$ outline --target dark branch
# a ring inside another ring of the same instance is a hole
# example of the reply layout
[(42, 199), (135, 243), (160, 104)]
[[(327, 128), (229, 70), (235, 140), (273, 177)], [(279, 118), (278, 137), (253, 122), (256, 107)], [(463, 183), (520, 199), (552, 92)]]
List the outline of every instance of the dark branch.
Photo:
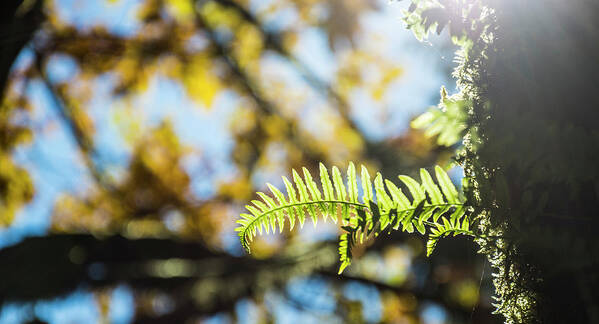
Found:
[(4, 98), (10, 69), (18, 55), (24, 47), (30, 40), (39, 27), (45, 16), (42, 11), (42, 1), (38, 0), (29, 8), (22, 7), (24, 0), (5, 0), (2, 5), (3, 9), (0, 13), (0, 98)]

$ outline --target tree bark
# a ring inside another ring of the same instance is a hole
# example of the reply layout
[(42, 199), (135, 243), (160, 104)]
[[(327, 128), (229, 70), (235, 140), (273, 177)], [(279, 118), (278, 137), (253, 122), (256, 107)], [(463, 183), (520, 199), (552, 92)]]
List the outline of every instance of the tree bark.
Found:
[(475, 154), (467, 161), (480, 197), (480, 203), (486, 211), (480, 226), (487, 232), (500, 234), (506, 238), (496, 246), (482, 241), (483, 248), (488, 254), (497, 274), (495, 282), (500, 299), (500, 310), (506, 317), (508, 323), (599, 323), (599, 260), (597, 235), (599, 200), (599, 168), (599, 137), (596, 129), (599, 118), (599, 98), (597, 91), (599, 79), (599, 5), (593, 1), (581, 0), (565, 2), (556, 0), (512, 1), (489, 1), (495, 9), (496, 27), (493, 31), (493, 40), (480, 57), (476, 82), (478, 91), (470, 121), (472, 130), (476, 127), (476, 141), (469, 149)]

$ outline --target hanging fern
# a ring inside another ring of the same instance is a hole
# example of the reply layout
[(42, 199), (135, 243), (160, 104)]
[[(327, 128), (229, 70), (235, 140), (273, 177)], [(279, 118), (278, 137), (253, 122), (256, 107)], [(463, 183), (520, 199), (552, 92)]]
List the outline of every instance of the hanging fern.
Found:
[(415, 230), (423, 234), (430, 230), (426, 253), (430, 255), (441, 237), (453, 234), (474, 235), (470, 229), (463, 198), (459, 194), (445, 171), (439, 166), (435, 166), (436, 183), (426, 169), (420, 169), (421, 183), (408, 176), (398, 176), (410, 193), (410, 199), (393, 182), (383, 179), (379, 172), (374, 179), (374, 192), (370, 175), (365, 167), (361, 165), (361, 179), (362, 197), (359, 196), (355, 165), (350, 162), (345, 185), (338, 167), (332, 167), (332, 180), (325, 166), (320, 164), (320, 189), (307, 169), (303, 168), (303, 179), (296, 171), (292, 170), (293, 183), (284, 176), (283, 181), (287, 192), (287, 196), (274, 186), (267, 184), (274, 198), (262, 192), (256, 193), (262, 200), (254, 200), (246, 207), (249, 213), (242, 214), (236, 229), (243, 247), (250, 253), (250, 243), (255, 236), (263, 232), (276, 231), (277, 224), (281, 233), (287, 218), (291, 230), (295, 225), (296, 219), (302, 227), (308, 214), (316, 225), (319, 214), (325, 221), (330, 217), (335, 224), (341, 214), (341, 228), (346, 232), (340, 236), (339, 251), (341, 263), (339, 273), (351, 263), (352, 256), (351, 251), (356, 242), (362, 242), (365, 236), (378, 235), (383, 231), (400, 230), (411, 233)]
[(441, 87), (441, 100), (438, 106), (431, 107), (424, 113), (413, 120), (410, 125), (414, 128), (424, 130), (427, 137), (432, 137), (437, 136), (437, 144), (445, 146), (451, 146), (462, 141), (464, 133), (466, 129), (466, 122), (467, 116), (465, 107), (470, 103), (463, 99), (460, 94), (449, 96), (445, 87)]

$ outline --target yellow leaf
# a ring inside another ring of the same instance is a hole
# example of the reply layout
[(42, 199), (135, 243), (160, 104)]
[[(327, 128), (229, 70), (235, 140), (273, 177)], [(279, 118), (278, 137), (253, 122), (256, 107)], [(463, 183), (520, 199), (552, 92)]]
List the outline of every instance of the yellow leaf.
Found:
[[(237, 32), (237, 38), (234, 44), (234, 50), (237, 57), (239, 65), (243, 68), (255, 67), (254, 68), (259, 66), (256, 62), (260, 57), (262, 51), (263, 45), (261, 34), (256, 28), (248, 24), (244, 24)], [(256, 70), (251, 72), (257, 72)]]
[(185, 0), (166, 0), (166, 7), (169, 13), (177, 20), (181, 22), (188, 22), (193, 19), (194, 9), (192, 5), (193, 1)]
[(193, 62), (189, 64), (183, 82), (189, 96), (193, 99), (198, 101), (208, 108), (212, 106), (213, 101), (215, 97), (222, 88), (222, 84), (220, 80), (213, 71), (214, 67), (211, 61), (204, 55), (194, 58)]

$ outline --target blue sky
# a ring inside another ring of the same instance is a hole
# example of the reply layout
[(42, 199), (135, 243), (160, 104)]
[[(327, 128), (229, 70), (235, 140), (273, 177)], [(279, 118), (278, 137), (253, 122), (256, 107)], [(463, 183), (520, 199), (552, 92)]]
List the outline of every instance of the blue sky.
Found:
[[(417, 43), (400, 21), (401, 10), (407, 3), (381, 1), (382, 12), (366, 14), (361, 21), (362, 27), (384, 36), (384, 41), (373, 44), (405, 70), (402, 80), (393, 84), (385, 101), (390, 115), (381, 116), (373, 107), (379, 105), (362, 92), (351, 96), (352, 116), (367, 135), (374, 140), (400, 134), (407, 129), (409, 119), (437, 101), (440, 85), (447, 83), (442, 67), (449, 58), (429, 43)], [(15, 149), (14, 158), (28, 169), (33, 178), (36, 191), (33, 201), (20, 212), (16, 220), (9, 228), (0, 230), (0, 247), (13, 244), (30, 235), (44, 235), (50, 223), (50, 217), (54, 202), (61, 193), (81, 191), (90, 185), (90, 179), (80, 159), (73, 153), (77, 151), (72, 137), (66, 132), (43, 84), (34, 82), (27, 89), (28, 96), (33, 99), (34, 109), (29, 122), (40, 127), (32, 144)], [(185, 144), (201, 149), (205, 156), (210, 156), (211, 163), (218, 167), (214, 172), (193, 180), (193, 191), (200, 197), (207, 197), (214, 193), (214, 182), (232, 173), (234, 169), (229, 157), (233, 142), (228, 130), (230, 117), (240, 99), (231, 93), (223, 93), (218, 96), (212, 109), (203, 109), (187, 97), (180, 85), (164, 77), (157, 77), (152, 80), (148, 90), (132, 102), (133, 111), (141, 113), (146, 127), (154, 125), (167, 118), (174, 122), (177, 133)], [(133, 16), (140, 0), (103, 1), (57, 0), (56, 4), (62, 19), (84, 29), (100, 24), (117, 34), (128, 35), (135, 33), (138, 27)], [(95, 92), (89, 110), (97, 125), (96, 141), (100, 152), (114, 172), (126, 166), (131, 151), (112, 119), (123, 104), (109, 95), (111, 79), (107, 74), (96, 80)], [(31, 312), (51, 323), (94, 323), (99, 316), (92, 295), (82, 290), (61, 299), (39, 303), (34, 306), (13, 305), (5, 306), (0, 314), (0, 324), (19, 323)], [(323, 80), (330, 81), (337, 66), (336, 58), (328, 48), (326, 36), (320, 29), (310, 28), (301, 34), (294, 54)], [(128, 323), (132, 316), (132, 295), (126, 287), (122, 286), (114, 290), (110, 317), (113, 323)], [(270, 294), (266, 299), (279, 323), (291, 322), (297, 316), (303, 316), (303, 323), (318, 322), (319, 318), (309, 314), (300, 314), (275, 294)], [(57, 57), (49, 66), (51, 80), (67, 80), (77, 73), (77, 67), (69, 58)], [(272, 57), (264, 65), (281, 72), (300, 87), (309, 88), (302, 78), (278, 58)], [(317, 299), (320, 306), (326, 308), (333, 298), (322, 294), (327, 291), (325, 283), (315, 280), (307, 284), (316, 296), (297, 297), (306, 300)], [(354, 292), (353, 298), (364, 300), (378, 299), (373, 289), (360, 285), (346, 288)], [(272, 28), (279, 28), (295, 13), (287, 11), (268, 23)], [(374, 307), (365, 312), (366, 320), (375, 321), (381, 317), (380, 309)], [(433, 323), (443, 316), (434, 305), (427, 308)], [(30, 59), (31, 54), (25, 50), (21, 55), (16, 67)], [(306, 293), (301, 289), (297, 289), (298, 282), (288, 286), (289, 293)], [(250, 301), (238, 305), (247, 314), (252, 314)], [(191, 158), (185, 166), (191, 169), (199, 163)], [(237, 242), (235, 232), (224, 241)], [(212, 320), (216, 323), (224, 322), (218, 316)], [(48, 120), (56, 126), (48, 129)], [(253, 1), (251, 6), (259, 6), (259, 1)], [(360, 40), (367, 44), (377, 40)], [(315, 97), (314, 102), (324, 99)]]

